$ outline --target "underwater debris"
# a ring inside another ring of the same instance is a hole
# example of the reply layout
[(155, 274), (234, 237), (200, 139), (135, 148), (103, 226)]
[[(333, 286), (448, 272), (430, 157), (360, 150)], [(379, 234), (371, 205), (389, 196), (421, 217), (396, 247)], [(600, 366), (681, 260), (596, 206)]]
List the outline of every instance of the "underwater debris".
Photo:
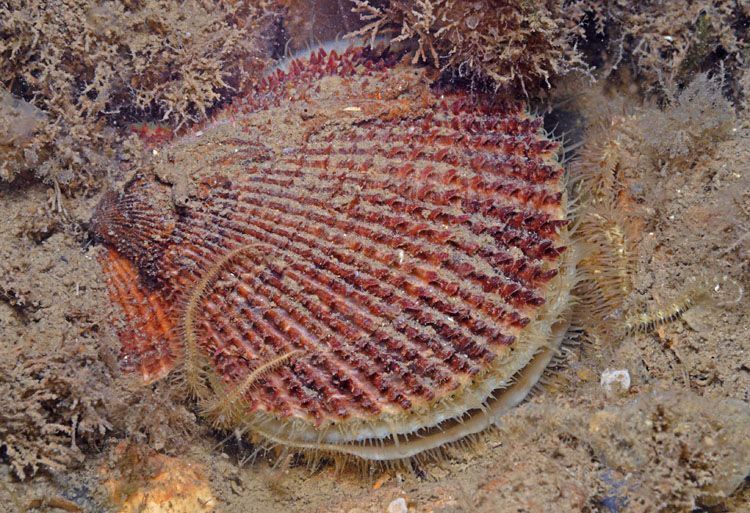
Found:
[(22, 511), (25, 512), (37, 509), (38, 510), (48, 509), (49, 508), (56, 509), (72, 513), (80, 513), (84, 510), (74, 502), (62, 497), (46, 497), (44, 498), (36, 498), (31, 500), (27, 503)]
[[(191, 442), (190, 430), (194, 425), (194, 418), (179, 401), (180, 397), (164, 384), (148, 387), (131, 379), (123, 379), (117, 368), (117, 339), (100, 328), (107, 313), (100, 308), (107, 300), (105, 287), (96, 284), (101, 278), (91, 254), (82, 252), (79, 243), (67, 234), (56, 234), (39, 246), (36, 242), (7, 236), (15, 245), (10, 247), (0, 244), (0, 274), (3, 278), (0, 288), (0, 338), (6, 343), (4, 357), (0, 363), (0, 459), (9, 473), (22, 480), (28, 480), (35, 476), (68, 471), (80, 466), (86, 457), (98, 453), (110, 437), (125, 436), (153, 449), (171, 452)], [(3, 297), (4, 290), (14, 295)]]

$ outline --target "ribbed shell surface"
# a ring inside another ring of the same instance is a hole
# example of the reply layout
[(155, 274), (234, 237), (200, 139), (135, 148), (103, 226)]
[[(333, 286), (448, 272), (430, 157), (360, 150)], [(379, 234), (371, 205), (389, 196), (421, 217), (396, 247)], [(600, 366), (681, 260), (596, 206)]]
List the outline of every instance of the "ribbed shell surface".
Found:
[(229, 390), (265, 363), (290, 352), (293, 356), (264, 375), (244, 396), (246, 410), (316, 426), (416, 415), (443, 403), (460, 402), (463, 393), (490, 378), (507, 381), (511, 376), (494, 375), (513, 357), (519, 339), (543, 317), (549, 285), (559, 273), (565, 241), (566, 210), (561, 166), (555, 160), (557, 145), (542, 135), (540, 119), (527, 116), (522, 105), (493, 104), (461, 92), (437, 89), (420, 72), (352, 49), (341, 56), (315, 52), (309, 61), (293, 61), (286, 72), (273, 73), (254, 93), (200, 129), (155, 152), (154, 171), (137, 176), (121, 194), (108, 194), (92, 219), (92, 230), (110, 248), (102, 257), (113, 300), (122, 307), (125, 321), (121, 331), (124, 366), (141, 372), (147, 380), (163, 376), (181, 355), (183, 317), (189, 313), (201, 353)]

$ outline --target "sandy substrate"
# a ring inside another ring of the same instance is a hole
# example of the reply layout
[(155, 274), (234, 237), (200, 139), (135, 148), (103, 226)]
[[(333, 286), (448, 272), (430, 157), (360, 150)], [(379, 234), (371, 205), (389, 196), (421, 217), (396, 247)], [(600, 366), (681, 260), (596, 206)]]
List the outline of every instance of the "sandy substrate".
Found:
[[(248, 462), (253, 447), (226, 433), (213, 432), (191, 414), (189, 404), (167, 385), (139, 386), (117, 372), (117, 322), (112, 322), (104, 277), (95, 258), (102, 249), (89, 244), (84, 228), (98, 197), (59, 200), (51, 188), (21, 183), (0, 186), (0, 416), (16, 441), (3, 450), (0, 468), (0, 511), (15, 511), (28, 505), (90, 512), (119, 511), (103, 483), (111, 478), (129, 483), (115, 498), (124, 501), (146, 482), (177, 464), (154, 462), (146, 446), (192, 466), (199, 481), (207, 481), (209, 498), (197, 505), (145, 511), (215, 511), (223, 513), (302, 511), (380, 512), (401, 497), (411, 512), (611, 511), (688, 511), (699, 505), (707, 511), (750, 512), (750, 486), (745, 478), (750, 470), (750, 324), (746, 292), (750, 286), (750, 132), (738, 121), (732, 137), (679, 173), (648, 172), (627, 178), (636, 198), (640, 195), (641, 234), (634, 242), (634, 289), (624, 300), (623, 320), (642, 311), (667, 312), (694, 283), (706, 288), (699, 301), (661, 326), (569, 349), (562, 363), (530, 401), (510, 413), (496, 431), (480, 437), (472, 447), (452, 447), (443, 462), (414, 465), (413, 471), (376, 469), (336, 474), (331, 466), (313, 470), (290, 458), (274, 469), (275, 455), (262, 455)], [(632, 386), (627, 391), (606, 393), (599, 381), (604, 369), (628, 370)], [(31, 477), (35, 461), (46, 465), (33, 479), (18, 481), (19, 470)]]

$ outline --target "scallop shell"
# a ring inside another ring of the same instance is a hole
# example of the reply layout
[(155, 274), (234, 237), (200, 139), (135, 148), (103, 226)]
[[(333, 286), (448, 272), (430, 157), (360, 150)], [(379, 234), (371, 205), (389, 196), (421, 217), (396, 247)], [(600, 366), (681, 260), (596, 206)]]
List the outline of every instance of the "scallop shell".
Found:
[[(121, 307), (125, 323), (121, 330), (123, 367), (140, 372), (147, 381), (162, 377), (176, 365), (183, 368), (190, 386), (216, 424), (249, 430), (265, 441), (317, 453), (352, 455), (371, 460), (400, 460), (431, 450), (486, 428), (527, 395), (550, 361), (565, 334), (575, 267), (568, 235), (563, 170), (556, 159), (558, 144), (545, 138), (539, 118), (529, 117), (521, 104), (503, 103), (430, 84), (423, 72), (355, 47), (340, 55), (320, 51), (271, 75), (251, 94), (206, 125), (159, 150), (151, 172), (139, 175), (119, 194), (105, 195), (91, 221), (91, 232), (108, 247), (101, 260), (109, 279), (111, 299)], [(186, 176), (193, 184), (175, 197), (176, 183)]]

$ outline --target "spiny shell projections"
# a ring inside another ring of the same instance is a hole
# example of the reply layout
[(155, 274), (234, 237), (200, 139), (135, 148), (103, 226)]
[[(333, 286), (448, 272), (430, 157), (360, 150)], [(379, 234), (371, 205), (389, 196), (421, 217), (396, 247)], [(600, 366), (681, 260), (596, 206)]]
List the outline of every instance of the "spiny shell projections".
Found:
[(121, 306), (126, 323), (121, 332), (124, 365), (152, 381), (180, 364), (207, 414), (222, 426), (247, 429), (268, 442), (329, 454), (348, 454), (379, 461), (407, 458), (480, 431), (525, 397), (552, 358), (565, 332), (574, 270), (566, 227), (567, 208), (561, 167), (554, 158), (558, 146), (542, 134), (540, 119), (527, 116), (522, 107), (434, 87), (420, 71), (352, 47), (341, 56), (320, 51), (269, 76), (255, 92), (202, 128), (158, 150), (151, 173), (138, 174), (120, 194), (106, 194), (91, 221), (92, 232), (109, 248), (102, 258), (113, 301)]

